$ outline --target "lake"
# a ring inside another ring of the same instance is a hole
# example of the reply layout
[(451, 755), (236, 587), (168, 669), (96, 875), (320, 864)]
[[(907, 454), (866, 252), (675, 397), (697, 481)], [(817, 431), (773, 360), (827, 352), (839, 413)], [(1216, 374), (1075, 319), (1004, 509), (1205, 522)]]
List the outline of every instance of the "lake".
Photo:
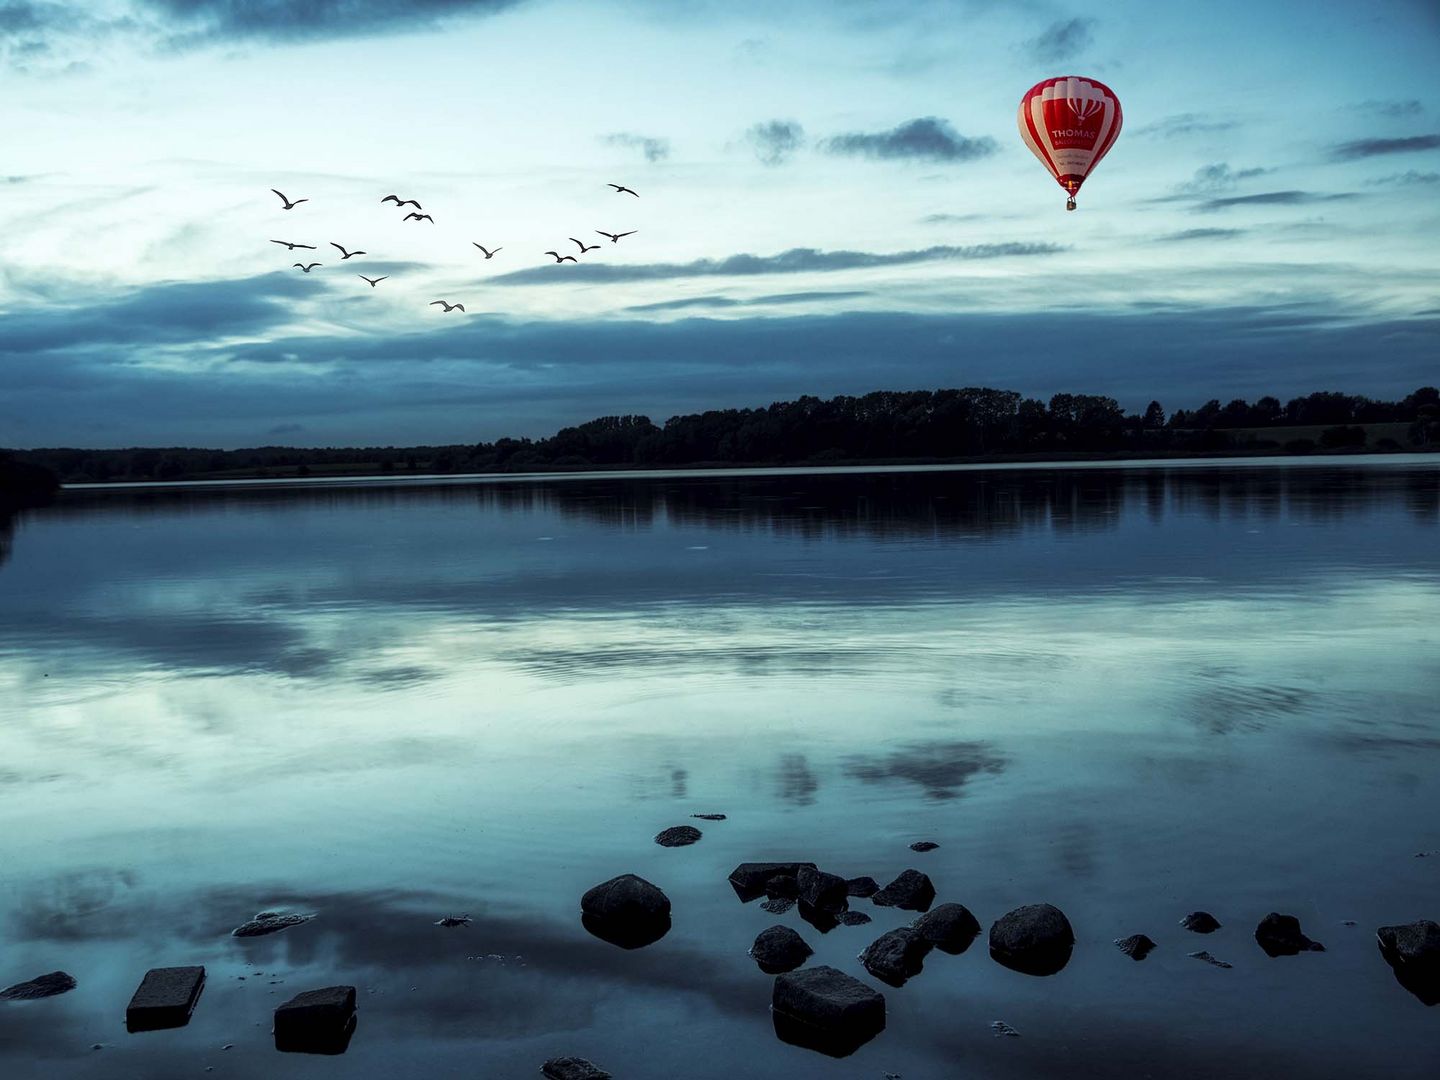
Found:
[[(1376, 949), (1375, 928), (1440, 914), (1440, 456), (1137, 464), (419, 479), (65, 490), (57, 504), (18, 517), (0, 549), (0, 987), (63, 968), (79, 985), (42, 1002), (0, 1002), (0, 1074), (9, 1077), (534, 1077), (546, 1058), (578, 1054), (625, 1078), (1249, 1077), (1433, 1077), (1440, 1066), (1440, 1012), (1403, 989)], [(868, 977), (856, 954), (915, 914), (851, 900), (875, 921), (828, 931), (740, 902), (726, 878), (736, 863), (773, 858), (886, 881), (912, 866), (988, 925), (1022, 903), (1057, 904), (1075, 927), (1074, 955), (1061, 973), (1040, 979), (1000, 967), (980, 939), (961, 956), (930, 953), (922, 973), (897, 990)], [(757, 932), (777, 922), (800, 930), (815, 957), (885, 991), (887, 1030), (838, 1060), (778, 1040), (769, 1011), (772, 982), (746, 954)], [(593, 884), (630, 871), (658, 884), (673, 901), (673, 928), (655, 945), (624, 951), (585, 932), (578, 899)], [(276, 1052), (270, 1015), (292, 993), (342, 982), (359, 988), (358, 1027), (344, 1057)], [(209, 983), (187, 1028), (127, 1035), (124, 1007), (148, 967), (205, 964)], [(1268, 911), (1292, 914), (1327, 951), (1270, 959), (1252, 935)], [(313, 921), (261, 938), (229, 935), (259, 911), (314, 912)], [(652, 836), (681, 823), (703, 829), (693, 847), (660, 848)], [(1159, 945), (1138, 964), (1111, 943), (1137, 932)], [(1223, 925), (1203, 938), (1178, 924), (1201, 908)], [(1234, 966), (1221, 970), (1186, 955), (1201, 948)]]

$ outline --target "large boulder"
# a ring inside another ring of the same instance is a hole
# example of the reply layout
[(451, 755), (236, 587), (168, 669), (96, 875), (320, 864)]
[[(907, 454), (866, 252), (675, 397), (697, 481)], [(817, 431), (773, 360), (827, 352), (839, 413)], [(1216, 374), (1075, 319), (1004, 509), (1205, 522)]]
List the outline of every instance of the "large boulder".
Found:
[(582, 923), (588, 931), (605, 941), (627, 949), (639, 948), (659, 940), (669, 930), (671, 905), (667, 896), (655, 885), (633, 874), (624, 874), (597, 885), (586, 892), (581, 899)]
[(846, 880), (836, 875), (819, 870), (812, 866), (801, 866), (797, 875), (798, 898), (801, 903), (817, 909), (833, 912), (844, 911), (848, 906), (848, 886)]
[(773, 975), (791, 971), (801, 966), (814, 952), (797, 932), (787, 926), (775, 925), (764, 930), (756, 937), (749, 954), (764, 973)]
[(1275, 957), (1298, 954), (1303, 951), (1324, 951), (1323, 945), (1310, 939), (1303, 934), (1297, 917), (1271, 912), (1259, 924), (1255, 932), (1257, 942), (1269, 957)]
[(936, 895), (933, 885), (927, 875), (914, 869), (907, 869), (884, 888), (874, 893), (871, 899), (875, 905), (924, 912), (928, 910)]
[(1430, 920), (1419, 920), (1413, 923), (1380, 927), (1377, 931), (1377, 941), (1382, 955), (1392, 968), (1398, 982), (1429, 1007), (1440, 1003), (1440, 924)]
[(856, 979), (832, 967), (818, 966), (776, 976), (772, 995), (772, 1012), (777, 1036), (785, 1041), (837, 1057), (851, 1053), (885, 1028), (885, 1002), (882, 994)]
[(923, 938), (937, 949), (952, 955), (958, 955), (966, 951), (974, 939), (981, 931), (981, 927), (974, 915), (963, 905), (956, 903), (944, 903), (922, 915), (910, 925)]
[(1072, 927), (1063, 912), (1049, 904), (1035, 904), (1020, 907), (1004, 915), (992, 925), (989, 937), (990, 956), (1003, 966), (1022, 973), (1039, 976), (1052, 975), (1063, 969), (1069, 961), (1075, 940)]
[(924, 957), (930, 952), (933, 945), (914, 929), (902, 928), (887, 932), (870, 944), (859, 956), (860, 961), (870, 974), (891, 986), (900, 987), (910, 978), (922, 972)]
[(814, 863), (788, 862), (753, 862), (739, 864), (729, 875), (729, 881), (740, 900), (747, 903), (764, 894), (766, 884), (772, 877), (789, 875), (796, 878), (802, 866), (814, 869)]

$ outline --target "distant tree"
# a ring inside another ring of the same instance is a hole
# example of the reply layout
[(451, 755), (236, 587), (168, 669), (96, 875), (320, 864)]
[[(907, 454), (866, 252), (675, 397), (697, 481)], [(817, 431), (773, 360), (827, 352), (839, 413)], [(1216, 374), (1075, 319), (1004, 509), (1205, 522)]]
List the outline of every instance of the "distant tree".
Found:
[(1143, 415), (1142, 422), (1143, 428), (1152, 430), (1163, 428), (1166, 422), (1166, 415), (1164, 409), (1158, 401), (1152, 400), (1147, 407)]

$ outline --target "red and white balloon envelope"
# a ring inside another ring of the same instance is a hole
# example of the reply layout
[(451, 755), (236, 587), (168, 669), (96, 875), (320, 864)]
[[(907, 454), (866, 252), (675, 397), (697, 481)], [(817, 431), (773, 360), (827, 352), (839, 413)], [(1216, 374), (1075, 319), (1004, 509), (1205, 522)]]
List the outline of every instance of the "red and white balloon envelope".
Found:
[(1114, 144), (1122, 126), (1122, 109), (1114, 92), (1096, 80), (1079, 76), (1061, 76), (1040, 81), (1024, 95), (1019, 105), (1018, 124), (1022, 140), (1068, 193), (1067, 210), (1076, 209), (1075, 197), (1088, 175)]

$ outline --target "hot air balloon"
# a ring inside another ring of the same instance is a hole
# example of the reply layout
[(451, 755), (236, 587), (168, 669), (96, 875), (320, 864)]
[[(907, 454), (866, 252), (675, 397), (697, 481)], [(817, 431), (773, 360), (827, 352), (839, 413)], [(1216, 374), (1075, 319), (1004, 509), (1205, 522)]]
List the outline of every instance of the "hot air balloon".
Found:
[(1020, 134), (1025, 143), (1068, 193), (1067, 210), (1076, 210), (1075, 197), (1087, 176), (1111, 148), (1121, 130), (1122, 112), (1118, 98), (1107, 86), (1093, 79), (1077, 76), (1062, 76), (1044, 80), (1032, 87), (1021, 99), (1018, 116)]

